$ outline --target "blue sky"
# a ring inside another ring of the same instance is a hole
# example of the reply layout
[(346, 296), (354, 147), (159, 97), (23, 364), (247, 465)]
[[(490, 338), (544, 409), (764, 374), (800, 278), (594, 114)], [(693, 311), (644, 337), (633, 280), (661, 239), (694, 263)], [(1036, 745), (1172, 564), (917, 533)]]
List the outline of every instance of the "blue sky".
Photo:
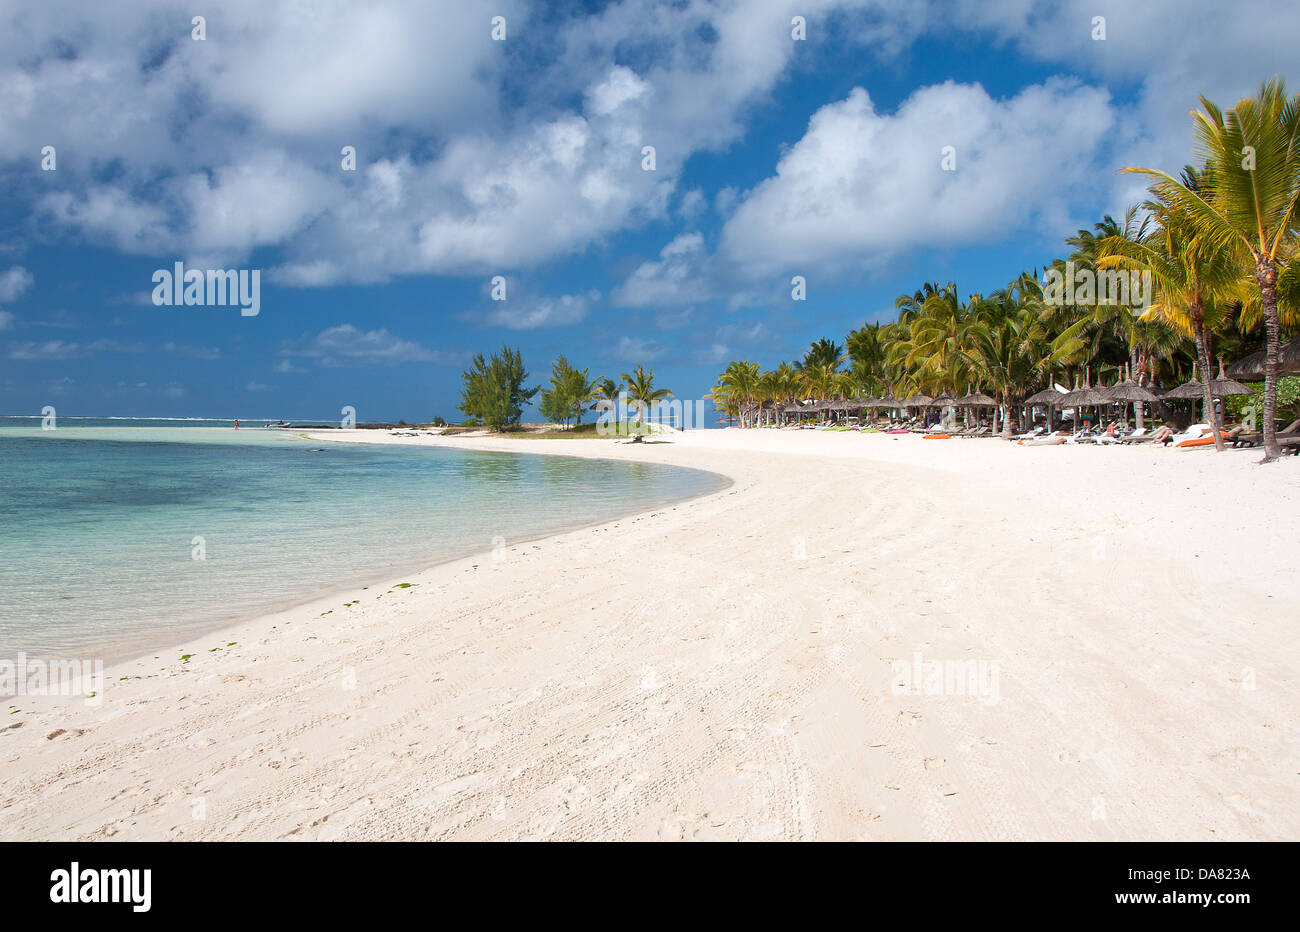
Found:
[[(521, 0), (317, 4), (310, 18), (289, 3), (231, 2), (211, 11), (196, 41), (190, 5), (154, 0), (124, 6), (66, 3), (58, 13), (32, 0), (0, 4), (0, 415), (38, 412), (51, 403), (64, 415), (336, 418), (347, 404), (364, 420), (455, 418), (460, 372), (473, 352), (517, 344), (538, 382), (559, 352), (595, 375), (615, 375), (643, 362), (679, 397), (700, 398), (728, 359), (749, 358), (768, 366), (799, 355), (811, 340), (892, 315), (894, 297), (932, 279), (986, 292), (1062, 253), (1064, 236), (1139, 199), (1138, 182), (1115, 171), (1127, 163), (1177, 169), (1192, 157), (1189, 111), (1200, 92), (1229, 105), (1293, 61), (1300, 25), (1291, 2), (1170, 3), (901, 2), (846, 0), (534, 3)], [(235, 307), (154, 307), (152, 275), (179, 260), (189, 268), (261, 270), (261, 313), (248, 318)], [(807, 279), (807, 301), (791, 301), (791, 276)], [(356, 147), (356, 171), (343, 171), (340, 150)], [(493, 277), (506, 279), (506, 301), (490, 300)], [(655, 171), (642, 170), (644, 145), (655, 146)], [(43, 147), (54, 146), (56, 170), (42, 171)], [(492, 39), (492, 17), (505, 16), (505, 40)], [(943, 146), (954, 147), (956, 170), (941, 168)], [(806, 40), (792, 38), (792, 17), (805, 18)]]

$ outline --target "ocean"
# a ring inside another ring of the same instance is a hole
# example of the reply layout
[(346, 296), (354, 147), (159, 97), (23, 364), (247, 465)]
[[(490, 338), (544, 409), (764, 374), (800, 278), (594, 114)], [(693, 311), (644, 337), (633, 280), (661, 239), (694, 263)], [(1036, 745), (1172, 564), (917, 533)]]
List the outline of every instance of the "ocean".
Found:
[(334, 590), (354, 588), (434, 564), (564, 529), (595, 523), (714, 491), (727, 483), (716, 474), (668, 466), (538, 455), (308, 441), (291, 431), (207, 426), (210, 422), (77, 421), (60, 418), (57, 429), (42, 431), (38, 420), (0, 418), (0, 658), (27, 657), (121, 659), (181, 641), (235, 620), (291, 605)]

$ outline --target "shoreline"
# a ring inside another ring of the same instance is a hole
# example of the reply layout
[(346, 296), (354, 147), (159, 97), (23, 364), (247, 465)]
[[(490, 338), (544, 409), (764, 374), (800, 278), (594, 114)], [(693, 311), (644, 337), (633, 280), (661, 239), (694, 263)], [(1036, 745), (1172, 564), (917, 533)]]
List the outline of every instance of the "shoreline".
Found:
[[(722, 472), (734, 485), (688, 501), (511, 546), (500, 564), (473, 555), (406, 576), (412, 589), (364, 589), (359, 606), (313, 617), (333, 596), (240, 625), (237, 646), (111, 681), (102, 706), (20, 697), (22, 727), (0, 731), (0, 838), (1288, 838), (1300, 830), (1293, 785), (1298, 688), (1287, 622), (1300, 603), (1285, 585), (1295, 546), (1295, 477), (1286, 464), (1249, 474), (1239, 464), (1159, 451), (1022, 449), (997, 441), (941, 444), (822, 432), (715, 431), (663, 445), (595, 440), (442, 440), (438, 445), (663, 462)], [(893, 691), (893, 666), (918, 655), (926, 660), (983, 662), (1000, 670), (998, 699)], [(1169, 523), (1214, 529), (1230, 584), (1206, 584), (1191, 532), (1170, 536)], [(1253, 519), (1228, 528), (1222, 517), (1244, 507)], [(191, 799), (207, 800), (207, 819), (190, 818)], [(430, 443), (441, 439), (382, 437), (368, 442)], [(1206, 509), (1196, 483), (1221, 494)], [(1258, 689), (1242, 691), (1244, 667)], [(1154, 801), (1137, 787), (1162, 786)], [(1092, 818), (1098, 794), (1108, 815)]]
[[(490, 545), (431, 562), (416, 561), (395, 575), (387, 570), (348, 583), (323, 590), (317, 589), (300, 596), (218, 619), (188, 633), (173, 637), (173, 632), (160, 632), (159, 639), (144, 646), (101, 646), (49, 652), (73, 658), (92, 657), (85, 663), (102, 662), (106, 677), (116, 668), (146, 658), (161, 661), (168, 652), (184, 652), (187, 644), (235, 630), (245, 625), (330, 601), (342, 596), (353, 598), (360, 592), (386, 585), (411, 575), (424, 573), (450, 563), (483, 556), (492, 552)], [(652, 507), (619, 512), (592, 522), (570, 524), (536, 533), (510, 539), (509, 544), (525, 543), (575, 531), (607, 524), (670, 505), (676, 505), (715, 493), (708, 492), (658, 503)], [(362, 439), (365, 435), (378, 434), (388, 435), (386, 431), (360, 430), (352, 432), (363, 436), (342, 438), (329, 433), (293, 432), (296, 438), (315, 442), (372, 443), (379, 441)], [(557, 450), (537, 451), (504, 448), (490, 451), (526, 455), (571, 455)], [(189, 429), (231, 432), (233, 428), (215, 427)], [(731, 486), (731, 478), (714, 473), (727, 483), (717, 491), (723, 491)], [(574, 458), (590, 459), (602, 457), (581, 456)], [(442, 445), (454, 449), (454, 444), (448, 443)], [(618, 457), (606, 457), (617, 463)]]

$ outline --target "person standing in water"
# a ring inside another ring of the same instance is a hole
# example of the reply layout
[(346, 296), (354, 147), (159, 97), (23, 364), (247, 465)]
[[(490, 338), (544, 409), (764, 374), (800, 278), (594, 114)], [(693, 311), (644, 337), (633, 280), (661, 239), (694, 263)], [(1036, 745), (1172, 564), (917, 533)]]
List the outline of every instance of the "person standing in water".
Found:
[(239, 428), (239, 423), (238, 419), (234, 419), (234, 429), (238, 430)]

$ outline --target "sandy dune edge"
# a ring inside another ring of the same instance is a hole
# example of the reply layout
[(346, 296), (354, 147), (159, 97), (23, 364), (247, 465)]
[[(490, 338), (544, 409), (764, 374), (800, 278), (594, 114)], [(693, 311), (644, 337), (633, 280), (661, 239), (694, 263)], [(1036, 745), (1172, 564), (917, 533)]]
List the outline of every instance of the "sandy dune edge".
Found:
[[(805, 432), (703, 432), (669, 445), (627, 445), (596, 441), (484, 441), (328, 436), (649, 460), (715, 470), (735, 479), (732, 489), (672, 508), (509, 548), (500, 562), (483, 555), (253, 621), (195, 641), (191, 661), (140, 659), (111, 670), (102, 706), (71, 700), (12, 699), (0, 732), (0, 838), (301, 838), (1280, 839), (1300, 836), (1295, 567), (1300, 477), (1292, 462), (1256, 469), (1257, 454), (1012, 447), (997, 441), (948, 441)], [(976, 662), (983, 696), (896, 690), (897, 661), (921, 672), (930, 663)]]

